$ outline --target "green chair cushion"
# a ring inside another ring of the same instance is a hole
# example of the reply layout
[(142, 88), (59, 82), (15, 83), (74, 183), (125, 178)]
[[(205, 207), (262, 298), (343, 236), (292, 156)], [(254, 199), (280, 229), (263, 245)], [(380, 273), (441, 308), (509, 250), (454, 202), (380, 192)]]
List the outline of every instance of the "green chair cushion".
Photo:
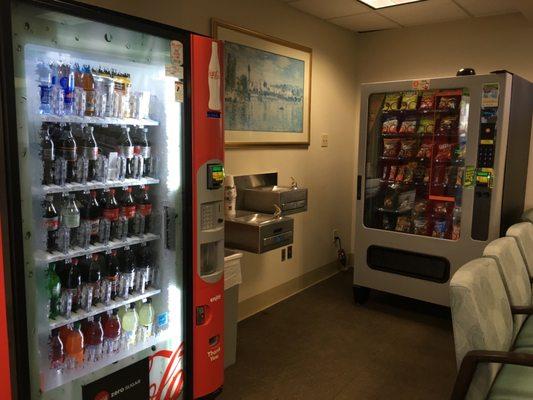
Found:
[(487, 399), (490, 400), (520, 400), (533, 399), (533, 367), (529, 367), (506, 364), (502, 366), (502, 367), (494, 382)]
[(514, 348), (529, 348), (529, 347), (533, 348), (533, 316), (529, 316), (524, 323), (521, 328), (514, 343)]

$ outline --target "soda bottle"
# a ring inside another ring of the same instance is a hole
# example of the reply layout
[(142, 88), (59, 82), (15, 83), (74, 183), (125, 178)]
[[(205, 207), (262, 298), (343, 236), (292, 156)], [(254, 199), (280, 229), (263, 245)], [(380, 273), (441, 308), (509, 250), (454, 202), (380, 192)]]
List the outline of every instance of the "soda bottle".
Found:
[(63, 342), (59, 336), (59, 330), (52, 330), (51, 335), (49, 339), (49, 354), (50, 368), (60, 371), (64, 366), (65, 354)]
[(54, 183), (54, 172), (55, 150), (55, 145), (49, 133), (49, 129), (47, 125), (42, 125), (40, 134), (41, 138), (41, 147), (43, 166), (43, 178), (42, 183), (46, 185), (50, 185)]
[(89, 282), (93, 287), (93, 305), (94, 305), (101, 301), (101, 282), (102, 276), (101, 269), (100, 254), (93, 254), (89, 270)]
[(85, 126), (83, 129), (81, 143), (81, 155), (88, 160), (88, 173), (87, 180), (92, 181), (96, 179), (97, 173), (98, 147), (97, 143), (94, 137), (94, 127), (90, 126)]
[(88, 116), (94, 116), (95, 114), (96, 98), (95, 85), (93, 76), (89, 65), (84, 65), (82, 71), (82, 83), (86, 98), (86, 102), (85, 115)]
[(218, 47), (218, 43), (214, 40), (212, 43), (211, 55), (208, 67), (208, 84), (209, 94), (208, 107), (210, 110), (217, 111), (221, 111), (221, 104), (220, 85), (221, 76)]
[(149, 247), (146, 243), (142, 243), (139, 247), (137, 257), (137, 268), (135, 276), (135, 289), (137, 292), (144, 293), (147, 287), (150, 285), (152, 264), (152, 256), (151, 251)]
[(131, 194), (133, 189), (130, 187), (125, 187), (122, 199), (121, 206), (121, 211), (123, 210), (125, 216), (127, 220), (128, 229), (127, 229), (129, 237), (130, 236), (134, 235), (134, 219), (136, 211), (136, 206)]
[(147, 340), (152, 334), (154, 317), (154, 310), (152, 304), (152, 298), (147, 298), (145, 302), (141, 306), (139, 312), (139, 324), (141, 328), (141, 335), (140, 339), (143, 341)]
[(101, 208), (96, 198), (98, 193), (94, 190), (90, 190), (90, 198), (87, 213), (87, 217), (90, 223), (91, 227), (91, 244), (98, 242), (99, 232), (99, 225), (102, 212), (101, 213)]
[(75, 86), (74, 93), (74, 100), (75, 114), (79, 116), (85, 116), (86, 99), (86, 95), (83, 89), (82, 74), (79, 64), (75, 63), (74, 66), (74, 82)]
[(51, 104), (52, 112), (57, 115), (64, 115), (64, 93), (62, 89), (60, 84), (59, 73), (59, 65), (53, 61), (50, 65), (51, 77), (52, 84), (51, 91)]
[(93, 362), (98, 361), (101, 357), (103, 349), (104, 333), (102, 325), (99, 316), (92, 316), (87, 318), (87, 321), (83, 324), (83, 328), (82, 330), (85, 342), (85, 360), (88, 362)]
[(75, 322), (72, 330), (68, 334), (66, 338), (65, 342), (66, 364), (68, 369), (75, 369), (83, 367), (84, 357), (84, 337), (81, 331), (81, 326), (80, 322)]
[(129, 246), (124, 247), (121, 255), (120, 264), (120, 269), (119, 292), (119, 296), (125, 299), (129, 298), (129, 294), (133, 291), (135, 279), (135, 266), (136, 262), (135, 255)]
[(103, 207), (102, 216), (106, 219), (110, 221), (111, 225), (111, 235), (110, 233), (111, 238), (116, 238), (118, 235), (119, 206), (115, 198), (115, 189), (112, 189), (107, 192), (107, 197), (105, 203)]
[(123, 341), (126, 348), (128, 348), (133, 345), (135, 345), (138, 325), (139, 319), (137, 312), (135, 308), (135, 303), (131, 303), (122, 318), (122, 331)]
[(48, 195), (45, 197), (43, 221), (44, 225), (47, 232), (47, 251), (51, 252), (56, 249), (56, 233), (59, 227), (59, 215), (55, 208), (52, 195)]
[(60, 85), (63, 93), (64, 106), (64, 110), (65, 114), (70, 115), (74, 113), (74, 87), (75, 83), (74, 78), (74, 71), (68, 63), (62, 63), (59, 67), (59, 72), (58, 76)]
[(40, 99), (39, 112), (41, 114), (49, 114), (51, 111), (51, 102), (52, 80), (51, 70), (49, 66), (44, 63), (43, 61), (39, 61), (36, 66), (37, 82), (38, 82)]
[(120, 340), (122, 331), (121, 322), (118, 316), (118, 309), (114, 309), (111, 315), (108, 316), (103, 327), (104, 333), (104, 352), (107, 354), (118, 352), (120, 349)]
[(61, 314), (67, 318), (70, 318), (72, 312), (76, 312), (79, 308), (81, 285), (81, 277), (77, 268), (78, 260), (74, 259), (70, 260), (65, 260), (64, 269), (59, 275), (62, 287), (60, 308)]
[(144, 217), (145, 220), (144, 225), (144, 233), (150, 232), (150, 219), (152, 212), (152, 204), (148, 194), (148, 186), (141, 186), (141, 193), (137, 200), (137, 208), (141, 213)]
[(66, 178), (66, 182), (70, 183), (75, 181), (76, 177), (77, 153), (77, 144), (72, 134), (72, 130), (69, 124), (62, 124), (61, 129), (61, 135), (57, 146), (59, 155), (66, 160), (67, 164)]
[(132, 178), (134, 174), (133, 162), (134, 152), (134, 147), (130, 137), (130, 132), (129, 134), (130, 128), (128, 127), (122, 127), (120, 136), (118, 144), (118, 149), (119, 156), (123, 156), (126, 160), (126, 178)]
[(80, 212), (78, 208), (76, 203), (74, 194), (68, 194), (68, 200), (64, 201), (64, 203), (61, 209), (61, 220), (67, 228), (73, 229), (79, 227), (80, 223)]
[(105, 304), (109, 304), (110, 300), (115, 300), (118, 294), (119, 270), (120, 265), (119, 260), (117, 254), (117, 250), (113, 249), (106, 257), (106, 261), (105, 282), (104, 288), (105, 293), (102, 300)]
[(47, 287), (49, 295), (49, 318), (54, 319), (59, 315), (60, 310), (61, 288), (61, 283), (58, 275), (55, 270), (56, 263), (50, 263), (48, 267), (47, 274)]
[(137, 132), (135, 146), (140, 148), (140, 155), (144, 158), (143, 167), (143, 171), (142, 176), (149, 176), (150, 172), (151, 156), (151, 144), (148, 138), (148, 128), (137, 128)]

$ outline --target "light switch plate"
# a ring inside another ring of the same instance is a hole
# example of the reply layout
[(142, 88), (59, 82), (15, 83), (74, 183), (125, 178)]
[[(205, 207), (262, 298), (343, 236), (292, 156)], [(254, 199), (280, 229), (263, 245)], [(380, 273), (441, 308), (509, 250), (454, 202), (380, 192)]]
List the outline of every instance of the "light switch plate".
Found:
[(321, 137), (321, 147), (328, 147), (329, 141), (329, 135), (327, 134), (322, 134)]

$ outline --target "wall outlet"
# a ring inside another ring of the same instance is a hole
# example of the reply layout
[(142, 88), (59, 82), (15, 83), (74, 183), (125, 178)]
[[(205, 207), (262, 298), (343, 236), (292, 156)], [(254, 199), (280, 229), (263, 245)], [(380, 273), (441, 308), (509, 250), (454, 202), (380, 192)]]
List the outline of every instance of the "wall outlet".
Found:
[(340, 237), (340, 233), (338, 229), (334, 228), (336, 229), (333, 229), (332, 234), (332, 242), (335, 243), (336, 243), (336, 238)]
[(286, 260), (286, 250), (284, 247), (281, 251), (281, 260), (282, 262)]
[(329, 135), (326, 133), (325, 133), (321, 135), (321, 147), (328, 147), (329, 143)]
[(292, 259), (293, 252), (293, 248), (292, 246), (288, 246), (287, 249), (287, 259)]

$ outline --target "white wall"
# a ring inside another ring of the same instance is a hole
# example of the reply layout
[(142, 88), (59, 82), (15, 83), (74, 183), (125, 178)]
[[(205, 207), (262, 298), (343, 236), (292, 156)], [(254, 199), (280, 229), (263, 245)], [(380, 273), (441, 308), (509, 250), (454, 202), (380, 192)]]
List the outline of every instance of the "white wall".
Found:
[[(357, 68), (357, 48), (354, 34), (296, 10), (277, 0), (250, 1), (246, 0), (187, 0), (183, 1), (143, 0), (118, 1), (88, 0), (93, 4), (205, 34), (210, 34), (210, 18), (214, 17), (309, 47), (313, 49), (311, 117), (311, 146), (307, 149), (276, 148), (227, 150), (226, 155), (226, 169), (228, 173), (236, 175), (278, 170), (281, 183), (290, 183), (290, 176), (295, 176), (300, 185), (309, 188), (309, 211), (295, 217), (295, 240), (292, 260), (281, 263), (279, 250), (260, 256), (246, 254), (244, 258), (243, 282), (239, 297), (244, 300), (300, 276), (304, 273), (331, 262), (336, 258), (335, 248), (332, 244), (332, 229), (338, 228), (347, 247), (350, 243), (351, 221), (352, 176), (355, 123), (354, 115), (357, 89), (354, 74)], [(320, 133), (329, 133), (329, 148), (320, 148)]]

